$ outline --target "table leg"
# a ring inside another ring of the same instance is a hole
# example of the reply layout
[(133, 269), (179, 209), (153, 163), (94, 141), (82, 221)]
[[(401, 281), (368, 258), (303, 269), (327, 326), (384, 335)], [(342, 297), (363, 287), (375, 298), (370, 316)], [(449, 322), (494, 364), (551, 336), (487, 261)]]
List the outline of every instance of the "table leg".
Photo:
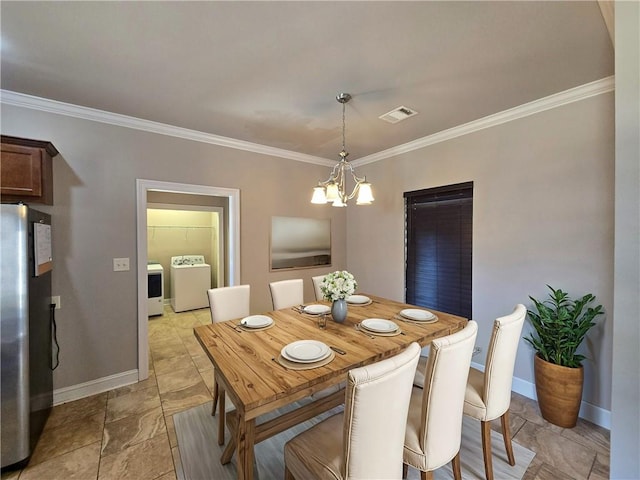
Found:
[(254, 470), (253, 466), (254, 462), (255, 424), (255, 419), (245, 420), (241, 413), (238, 417), (238, 426), (236, 436), (237, 458), (237, 464), (238, 480), (253, 480), (253, 476)]
[(225, 398), (226, 396), (225, 391), (220, 385), (219, 390), (219, 401), (218, 399), (219, 406), (218, 429), (218, 445), (224, 445), (225, 439), (225, 412), (226, 408), (225, 403)]

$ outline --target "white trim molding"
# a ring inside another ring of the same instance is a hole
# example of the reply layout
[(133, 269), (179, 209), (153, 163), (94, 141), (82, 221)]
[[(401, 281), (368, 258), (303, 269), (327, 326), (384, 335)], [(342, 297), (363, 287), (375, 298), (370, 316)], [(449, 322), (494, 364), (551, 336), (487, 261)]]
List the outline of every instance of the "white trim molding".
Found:
[(366, 156), (351, 162), (355, 168), (364, 165), (423, 148), (438, 143), (522, 118), (531, 115), (613, 91), (615, 87), (614, 77), (611, 76), (561, 92), (500, 112), (458, 126), (373, 154)]
[[(579, 413), (579, 417), (584, 419), (609, 430), (611, 429), (611, 413), (610, 411), (586, 402), (582, 401)], [(517, 377), (513, 377), (512, 384), (512, 391), (526, 397), (537, 401), (537, 397), (534, 383), (521, 379)], [(484, 371), (484, 365), (472, 361), (471, 366), (477, 370)]]
[(76, 385), (62, 388), (54, 390), (53, 395), (53, 404), (54, 406), (94, 395), (125, 386), (133, 384), (138, 382), (138, 370), (132, 370), (112, 375)]
[[(124, 127), (236, 149), (330, 167), (335, 166), (335, 160), (328, 159), (198, 131), (91, 108), (66, 103), (6, 90), (0, 90), (0, 103)], [(561, 92), (497, 113), (369, 155), (349, 162), (355, 167), (371, 163), (412, 151), (541, 112), (615, 90), (615, 79), (613, 75), (605, 78)]]
[(245, 141), (179, 127), (157, 122), (67, 103), (6, 90), (0, 90), (0, 103), (8, 105), (26, 108), (92, 121), (164, 135), (241, 150), (304, 162), (332, 167), (336, 162), (323, 158)]

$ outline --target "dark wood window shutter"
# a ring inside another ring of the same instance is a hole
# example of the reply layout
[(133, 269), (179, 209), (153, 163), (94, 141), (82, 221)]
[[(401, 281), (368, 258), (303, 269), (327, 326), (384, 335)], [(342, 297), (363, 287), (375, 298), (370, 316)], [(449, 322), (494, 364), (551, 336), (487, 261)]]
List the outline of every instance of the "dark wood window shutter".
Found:
[(412, 304), (462, 316), (472, 319), (472, 234), (473, 212), (473, 182), (465, 183), (405, 193), (406, 217), (406, 302)]

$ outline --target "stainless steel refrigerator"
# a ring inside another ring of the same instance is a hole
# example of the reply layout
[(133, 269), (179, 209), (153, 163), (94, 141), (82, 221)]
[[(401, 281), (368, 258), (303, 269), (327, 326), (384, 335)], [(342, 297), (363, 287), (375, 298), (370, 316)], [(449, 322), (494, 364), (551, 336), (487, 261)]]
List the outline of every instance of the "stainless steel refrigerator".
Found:
[(0, 223), (0, 296), (1, 418), (1, 436), (0, 455), (2, 470), (22, 467), (27, 464), (46, 421), (52, 406), (52, 334), (53, 310), (51, 304), (51, 270), (53, 266), (51, 251), (51, 223), (49, 215), (32, 209), (24, 205), (2, 204)]

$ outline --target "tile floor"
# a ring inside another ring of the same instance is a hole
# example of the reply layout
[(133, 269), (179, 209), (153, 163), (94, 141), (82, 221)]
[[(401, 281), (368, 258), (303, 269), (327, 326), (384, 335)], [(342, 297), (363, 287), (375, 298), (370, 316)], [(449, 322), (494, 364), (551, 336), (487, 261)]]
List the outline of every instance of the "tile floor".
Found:
[[(54, 407), (28, 467), (23, 470), (3, 473), (2, 480), (110, 480), (114, 479), (157, 480), (182, 479), (183, 475), (173, 421), (174, 414), (211, 400), (213, 384), (213, 368), (192, 333), (192, 327), (210, 322), (209, 309), (176, 314), (167, 306), (164, 316), (149, 319), (150, 378), (142, 382)], [(537, 453), (523, 480), (562, 480), (577, 479), (600, 480), (609, 479), (609, 431), (581, 419), (575, 429), (564, 429), (550, 424), (541, 418), (536, 402), (514, 393), (511, 408), (511, 430), (515, 441)], [(499, 430), (499, 421), (494, 427)]]

